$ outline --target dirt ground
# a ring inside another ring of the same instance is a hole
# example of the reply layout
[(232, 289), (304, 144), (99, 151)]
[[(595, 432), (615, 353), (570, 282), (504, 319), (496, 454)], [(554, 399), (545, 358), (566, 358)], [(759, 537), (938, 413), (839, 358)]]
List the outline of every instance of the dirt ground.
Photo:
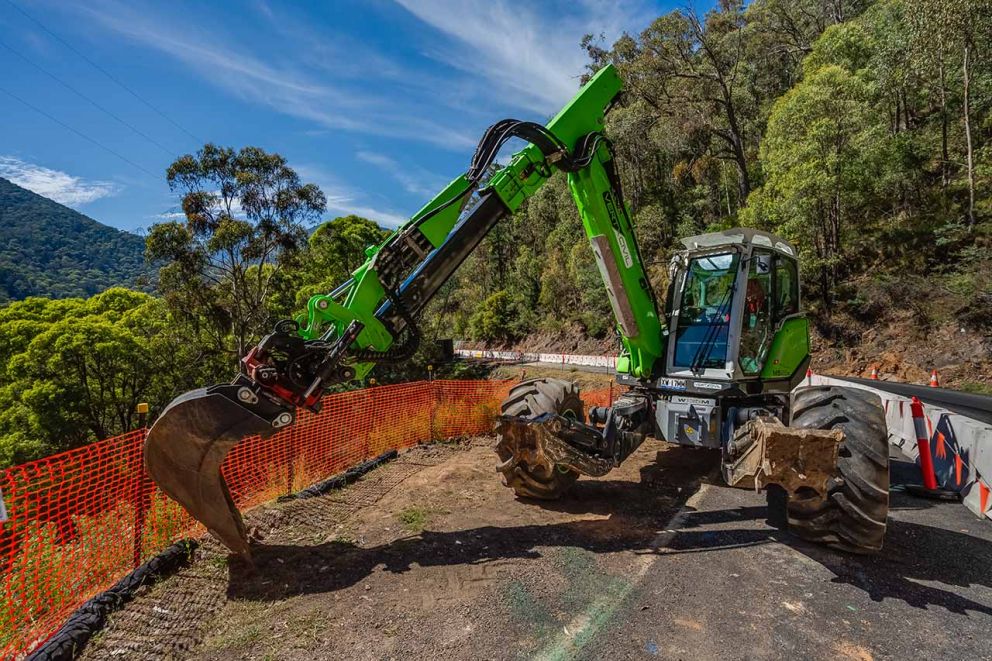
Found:
[(570, 365), (562, 367), (539, 364), (505, 364), (496, 366), (488, 377), (492, 379), (509, 379), (520, 380), (536, 378), (550, 378), (563, 379), (575, 382), (582, 391), (596, 390), (608, 387), (611, 382), (615, 380), (616, 374), (612, 370), (604, 371), (593, 371)]
[(712, 474), (716, 458), (708, 452), (687, 450), (648, 440), (623, 466), (602, 479), (581, 479), (568, 497), (557, 503), (522, 502), (500, 483), (494, 469), (493, 438), (480, 438), (459, 444), (416, 447), (347, 488), (320, 498), (276, 503), (253, 510), (246, 519), (262, 542), (255, 548), (253, 566), (231, 560), (214, 544), (206, 543), (190, 568), (146, 591), (112, 619), (101, 635), (86, 648), (84, 658), (312, 659), (317, 658), (519, 658), (568, 656), (595, 625), (615, 611), (629, 594), (635, 577), (631, 572), (685, 500)]

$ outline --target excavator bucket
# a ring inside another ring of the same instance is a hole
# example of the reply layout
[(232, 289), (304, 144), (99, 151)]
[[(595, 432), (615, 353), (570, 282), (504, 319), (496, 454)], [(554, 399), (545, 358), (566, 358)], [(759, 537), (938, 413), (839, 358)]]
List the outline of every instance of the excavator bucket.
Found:
[(277, 431), (273, 424), (237, 401), (220, 393), (231, 386), (217, 386), (190, 391), (173, 400), (149, 430), (144, 447), (145, 466), (152, 479), (168, 495), (179, 503), (234, 553), (249, 554), (248, 542), (244, 524), (221, 472), (221, 465), (229, 449), (245, 436), (258, 434), (267, 435)]

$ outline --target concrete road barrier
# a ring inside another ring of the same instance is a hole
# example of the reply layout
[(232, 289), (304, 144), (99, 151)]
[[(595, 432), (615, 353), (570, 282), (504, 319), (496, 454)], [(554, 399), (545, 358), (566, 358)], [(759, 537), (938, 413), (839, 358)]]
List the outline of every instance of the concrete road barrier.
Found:
[[(960, 493), (964, 505), (978, 516), (992, 519), (992, 499), (990, 495), (992, 480), (992, 425), (931, 403), (924, 402), (923, 407), (930, 441), (929, 445), (938, 484), (942, 488)], [(841, 378), (815, 374), (803, 381), (803, 385), (837, 385), (862, 389), (876, 393), (881, 399), (885, 408), (890, 443), (900, 448), (903, 453), (918, 464), (920, 460), (910, 404), (912, 398), (886, 391), (884, 382), (876, 382), (879, 388)]]

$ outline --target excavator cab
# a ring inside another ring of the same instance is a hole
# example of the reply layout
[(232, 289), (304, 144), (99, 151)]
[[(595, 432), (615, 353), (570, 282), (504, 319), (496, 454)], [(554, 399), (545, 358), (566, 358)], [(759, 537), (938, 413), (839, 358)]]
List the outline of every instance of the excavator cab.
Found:
[(809, 355), (808, 326), (800, 310), (798, 269), (795, 249), (787, 242), (771, 234), (748, 228), (735, 229), (682, 239), (685, 248), (672, 259), (670, 271), (672, 290), (668, 297), (670, 309), (666, 311), (670, 337), (665, 359), (665, 376), (728, 381), (752, 381), (764, 379), (789, 390)]

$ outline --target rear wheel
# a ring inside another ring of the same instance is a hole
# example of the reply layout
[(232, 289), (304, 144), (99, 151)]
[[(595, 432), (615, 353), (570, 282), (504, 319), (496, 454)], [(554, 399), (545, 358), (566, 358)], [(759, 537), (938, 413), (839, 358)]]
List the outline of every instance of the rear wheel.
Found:
[[(534, 418), (546, 413), (552, 413), (582, 421), (584, 406), (577, 387), (574, 383), (558, 379), (538, 379), (522, 382), (514, 387), (500, 407), (503, 415)], [(561, 466), (531, 465), (523, 458), (517, 457), (500, 436), (496, 449), (498, 457), (497, 470), (501, 473), (503, 484), (513, 489), (517, 496), (549, 500), (558, 498), (574, 484), (580, 473)]]
[(839, 448), (837, 474), (828, 483), (828, 494), (824, 499), (811, 490), (790, 495), (788, 503), (788, 522), (790, 531), (804, 539), (819, 542), (840, 550), (858, 553), (874, 553), (881, 549), (885, 532), (889, 503), (889, 469), (887, 427), (880, 397), (868, 391), (838, 386), (816, 386), (796, 390), (792, 399), (790, 427), (827, 430), (842, 429), (846, 438)]

